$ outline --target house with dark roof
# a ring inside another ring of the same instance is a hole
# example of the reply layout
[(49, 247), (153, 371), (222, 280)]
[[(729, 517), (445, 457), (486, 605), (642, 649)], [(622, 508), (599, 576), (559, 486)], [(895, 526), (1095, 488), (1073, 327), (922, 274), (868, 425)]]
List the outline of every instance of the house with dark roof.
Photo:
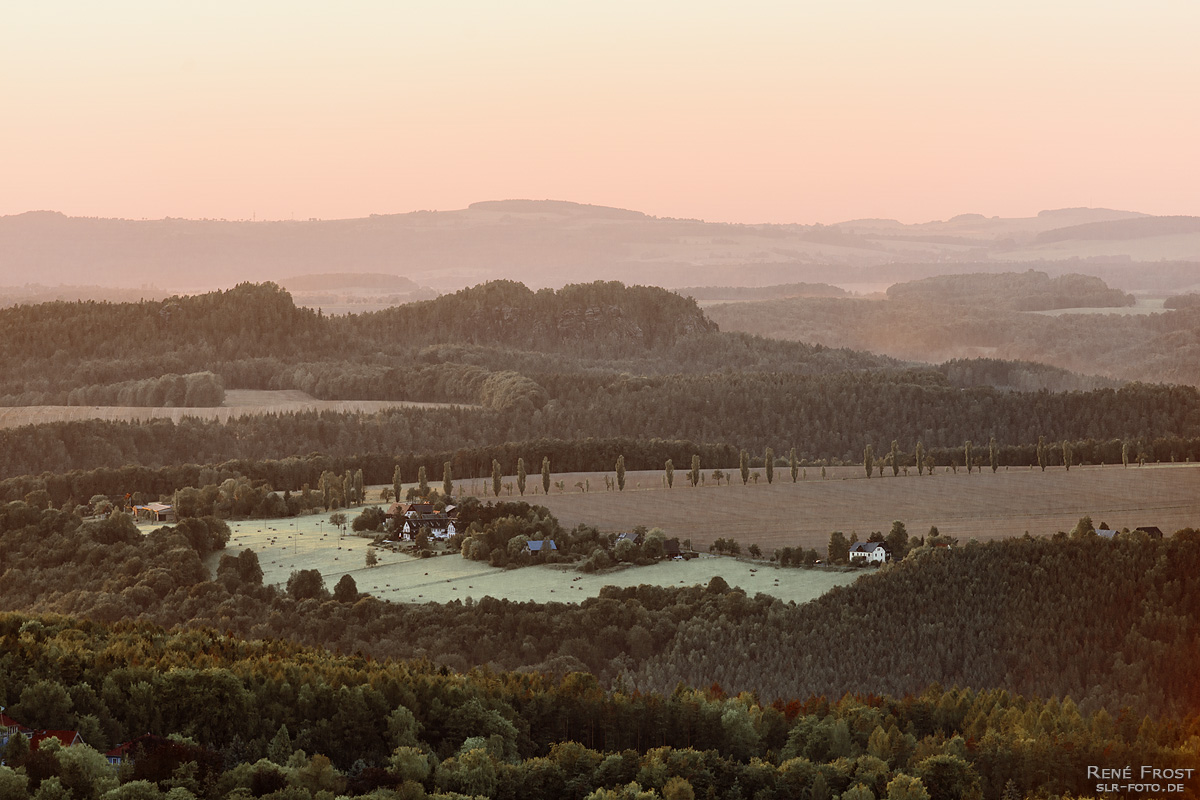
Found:
[(880, 542), (858, 542), (849, 547), (849, 559), (851, 563), (881, 564), (888, 560), (888, 554), (885, 545)]
[(636, 545), (642, 545), (645, 539), (645, 534), (638, 532), (622, 532), (617, 534), (614, 544), (619, 543), (622, 541), (630, 541)]
[(435, 510), (432, 504), (425, 502), (393, 503), (386, 514), (388, 528), (402, 538), (413, 539), (423, 530), (427, 536), (437, 539), (448, 539), (456, 534), (457, 512), (455, 506), (448, 506), (442, 511)]
[(1164, 535), (1162, 530), (1157, 526), (1139, 526), (1134, 530), (1144, 532), (1154, 539), (1162, 539)]
[(680, 543), (677, 537), (663, 540), (663, 554), (664, 558), (675, 559), (682, 557)]

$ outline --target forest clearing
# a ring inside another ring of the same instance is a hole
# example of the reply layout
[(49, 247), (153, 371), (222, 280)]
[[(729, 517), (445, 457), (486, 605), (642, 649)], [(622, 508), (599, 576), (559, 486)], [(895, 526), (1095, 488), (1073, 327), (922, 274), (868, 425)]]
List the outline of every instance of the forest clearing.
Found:
[(460, 404), (390, 400), (320, 400), (301, 390), (269, 390), (227, 389), (223, 404), (215, 407), (60, 406), (56, 405), (0, 407), (0, 429), (54, 422), (86, 420), (139, 421), (154, 419), (170, 419), (176, 423), (187, 417), (225, 422), (235, 417), (310, 411), (330, 411), (340, 413), (373, 413), (396, 407), (432, 408), (449, 407)]
[[(704, 555), (690, 561), (664, 561), (651, 566), (619, 568), (601, 573), (583, 574), (566, 565), (542, 565), (505, 570), (452, 553), (423, 559), (374, 547), (379, 563), (373, 567), (364, 566), (370, 540), (350, 533), (341, 537), (324, 514), (293, 518), (232, 522), (230, 540), (224, 554), (235, 556), (246, 548), (257, 552), (266, 584), (285, 585), (293, 570), (318, 569), (330, 590), (345, 573), (354, 579), (359, 591), (394, 602), (448, 602), (488, 596), (522, 602), (579, 602), (598, 595), (603, 586), (631, 587), (644, 584), (667, 586), (706, 585), (715, 575), (752, 596), (761, 592), (787, 601), (808, 602), (836, 586), (851, 583), (861, 572), (817, 569), (784, 569), (726, 557)], [(213, 555), (209, 566), (214, 572), (217, 554)], [(145, 525), (143, 531), (157, 526)]]
[[(1113, 529), (1157, 525), (1166, 534), (1200, 523), (1200, 464), (1160, 464), (1125, 468), (1115, 465), (1046, 469), (1013, 468), (970, 473), (939, 467), (934, 475), (917, 476), (916, 471), (867, 479), (862, 466), (829, 467), (823, 481), (820, 467), (806, 467), (806, 477), (793, 484), (786, 468), (776, 467), (773, 485), (767, 484), (761, 467), (759, 481), (743, 485), (735, 470), (729, 470), (734, 480), (716, 485), (711, 470), (705, 470), (706, 482), (696, 489), (686, 484), (687, 469), (676, 468), (673, 489), (663, 487), (663, 471), (628, 472), (624, 492), (605, 491), (605, 473), (553, 475), (568, 491), (526, 495), (526, 501), (546, 506), (568, 529), (582, 522), (607, 531), (627, 531), (638, 525), (662, 528), (670, 538), (691, 539), (696, 550), (705, 550), (716, 538), (735, 539), (743, 549), (756, 542), (766, 554), (785, 546), (815, 548), (824, 555), (831, 531), (856, 532), (862, 541), (873, 531), (888, 532), (894, 519), (904, 522), (910, 535), (926, 535), (931, 525), (965, 543), (972, 538), (982, 541), (1023, 535), (1046, 536), (1072, 529), (1082, 516), (1090, 516), (1097, 527), (1104, 521)], [(581, 492), (575, 484), (590, 481), (590, 492)]]

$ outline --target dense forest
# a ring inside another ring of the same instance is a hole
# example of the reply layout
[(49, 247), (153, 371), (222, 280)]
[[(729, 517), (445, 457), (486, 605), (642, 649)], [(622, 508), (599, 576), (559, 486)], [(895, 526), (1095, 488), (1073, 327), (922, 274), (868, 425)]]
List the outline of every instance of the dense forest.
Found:
[[(678, 687), (668, 696), (603, 691), (589, 676), (475, 672), (458, 676), (423, 662), (401, 664), (330, 653), (283, 642), (251, 642), (205, 630), (168, 633), (147, 624), (108, 626), (62, 618), (0, 615), (0, 696), (12, 714), (37, 726), (79, 729), (88, 744), (62, 748), (48, 743), (32, 753), (19, 735), (7, 746), (7, 766), (0, 766), (0, 790), (6, 798), (272, 798), (300, 800), (336, 797), (538, 800), (716, 800), (830, 800), (940, 800), (1080, 796), (1096, 791), (1086, 766), (1099, 763), (1153, 764), (1189, 789), (1197, 723), (1157, 722), (1130, 714), (1082, 713), (1071, 700), (1031, 700), (1005, 692), (934, 688), (901, 699), (864, 693), (839, 699), (803, 698), (769, 704), (754, 695)], [(96, 750), (143, 733), (138, 758), (114, 771)]]

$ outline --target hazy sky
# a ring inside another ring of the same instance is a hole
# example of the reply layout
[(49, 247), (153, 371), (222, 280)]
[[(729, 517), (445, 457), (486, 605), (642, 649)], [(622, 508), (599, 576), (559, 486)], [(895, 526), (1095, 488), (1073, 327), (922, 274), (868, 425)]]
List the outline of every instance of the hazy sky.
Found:
[(713, 221), (833, 222), (860, 216), (923, 221), (968, 212), (1015, 217), (1063, 206), (1104, 206), (1164, 214), (1200, 214), (1200, 4), (1192, 0), (1121, 2), (1094, 0), (739, 2), (533, 2), (338, 2), (37, 1), (4, 3), (0, 13), (0, 215), (47, 208), (75, 215), (132, 217), (333, 218), (464, 206), (479, 199), (559, 198)]

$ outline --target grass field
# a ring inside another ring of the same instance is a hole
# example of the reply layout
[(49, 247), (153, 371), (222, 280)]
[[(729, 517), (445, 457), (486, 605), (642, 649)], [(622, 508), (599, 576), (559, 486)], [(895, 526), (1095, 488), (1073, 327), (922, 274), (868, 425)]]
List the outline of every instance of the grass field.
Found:
[[(894, 519), (903, 521), (911, 535), (924, 535), (932, 525), (964, 542), (1024, 535), (1047, 535), (1072, 528), (1084, 514), (1115, 528), (1156, 525), (1169, 535), (1179, 528), (1200, 526), (1200, 464), (1166, 464), (1124, 469), (1119, 465), (1049, 469), (1045, 472), (1023, 468), (970, 474), (939, 469), (934, 476), (900, 475), (866, 479), (862, 467), (830, 468), (827, 480), (821, 480), (819, 468), (807, 470), (807, 478), (793, 485), (786, 468), (777, 468), (774, 486), (765, 482), (716, 486), (708, 470), (707, 484), (694, 489), (686, 485), (686, 471), (676, 469), (674, 489), (662, 488), (662, 472), (627, 472), (625, 492), (604, 492), (604, 473), (553, 476), (567, 484), (567, 493), (526, 495), (529, 502), (546, 505), (567, 528), (583, 522), (608, 531), (628, 530), (639, 524), (664, 529), (671, 536), (690, 538), (701, 551), (717, 538), (734, 538), (744, 547), (757, 542), (767, 554), (777, 547), (802, 545), (824, 551), (831, 531), (857, 532), (864, 541), (871, 531), (888, 531)], [(574, 490), (575, 482), (590, 480), (592, 492)]]
[(42, 406), (0, 407), (0, 428), (60, 421), (95, 419), (124, 421), (168, 418), (177, 421), (185, 417), (226, 421), (231, 418), (257, 414), (280, 413), (315, 410), (323, 411), (372, 413), (392, 407), (447, 407), (451, 404), (398, 401), (335, 401), (319, 400), (299, 390), (226, 390), (224, 403), (219, 407), (201, 408), (124, 407), (114, 406)]
[[(632, 567), (587, 576), (561, 564), (502, 570), (452, 554), (420, 559), (376, 548), (379, 564), (369, 568), (364, 565), (369, 540), (354, 536), (339, 537), (324, 514), (289, 519), (231, 522), (232, 536), (225, 553), (235, 555), (248, 548), (258, 553), (265, 583), (283, 585), (294, 570), (318, 569), (330, 590), (344, 574), (351, 574), (359, 590), (395, 602), (445, 602), (490, 596), (518, 601), (551, 602), (578, 602), (597, 595), (603, 586), (706, 584), (716, 574), (753, 595), (762, 591), (785, 601), (806, 602), (836, 586), (851, 582), (861, 573), (802, 569), (784, 569), (725, 557), (705, 556), (689, 561), (662, 562), (648, 567)], [(219, 556), (213, 556), (210, 570)]]

